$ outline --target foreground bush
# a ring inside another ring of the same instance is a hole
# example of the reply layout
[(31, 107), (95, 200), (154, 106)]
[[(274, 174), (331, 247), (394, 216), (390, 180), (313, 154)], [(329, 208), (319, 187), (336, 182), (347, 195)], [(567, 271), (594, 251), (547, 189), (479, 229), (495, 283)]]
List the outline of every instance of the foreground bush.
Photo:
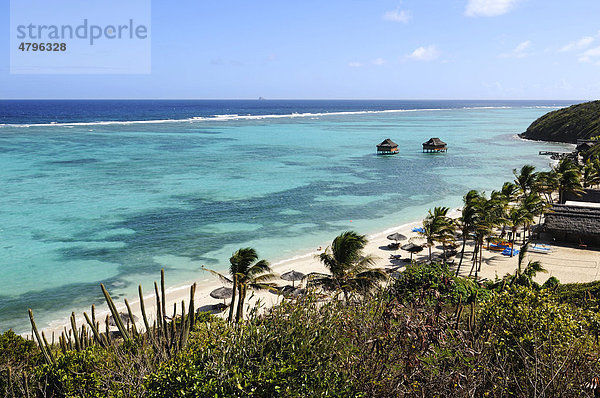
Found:
[(479, 338), (486, 342), (477, 362), (490, 361), (486, 366), (485, 379), (490, 381), (488, 389), (497, 396), (515, 395), (522, 396), (550, 396), (554, 397), (575, 396), (584, 396), (592, 391), (584, 389), (585, 384), (600, 373), (598, 362), (600, 355), (597, 336), (600, 319), (597, 313), (559, 302), (547, 291), (538, 291), (522, 287), (516, 287), (495, 295), (483, 306), (479, 315)]
[(240, 325), (228, 325), (222, 322), (199, 325), (197, 331), (192, 335), (189, 348), (174, 360), (161, 366), (158, 372), (148, 378), (148, 392), (150, 397), (185, 397), (246, 396), (267, 397), (282, 396), (295, 397), (318, 396), (356, 396), (349, 382), (349, 375), (344, 370), (344, 364), (352, 357), (354, 348), (351, 343), (352, 333), (345, 326), (351, 316), (349, 309), (336, 301), (320, 308), (319, 303), (311, 298), (297, 303), (286, 303), (262, 318)]
[(317, 294), (284, 303), (263, 316), (253, 314), (250, 320), (235, 325), (211, 316), (198, 316), (187, 343), (167, 361), (156, 355), (152, 342), (142, 337), (124, 342), (116, 342), (105, 348), (94, 345), (77, 351), (53, 347), (54, 362), (44, 364), (38, 349), (31, 343), (10, 332), (0, 336), (0, 392), (5, 396), (26, 396), (24, 387), (29, 386), (30, 396), (51, 397), (402, 397), (592, 397), (595, 392), (585, 386), (600, 374), (598, 337), (600, 320), (594, 306), (579, 305), (579, 296), (587, 305), (594, 297), (581, 286), (575, 286), (570, 293), (568, 285), (539, 290), (523, 286), (505, 287), (500, 291), (487, 290), (466, 279), (452, 277), (445, 265), (409, 266), (398, 281), (373, 296), (324, 301)]

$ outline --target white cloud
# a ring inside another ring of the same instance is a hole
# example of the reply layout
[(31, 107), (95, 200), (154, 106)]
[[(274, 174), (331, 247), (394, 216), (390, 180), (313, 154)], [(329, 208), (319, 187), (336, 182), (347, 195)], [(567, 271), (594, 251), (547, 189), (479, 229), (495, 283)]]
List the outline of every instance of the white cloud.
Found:
[(411, 12), (407, 10), (403, 10), (395, 9), (397, 10), (388, 11), (384, 14), (382, 18), (385, 20), (389, 21), (405, 23), (408, 23), (412, 17)]
[(435, 45), (430, 45), (426, 47), (420, 47), (414, 50), (408, 57), (414, 60), (423, 61), (429, 61), (437, 59), (439, 56), (439, 51)]
[(386, 63), (385, 59), (381, 58), (377, 58), (373, 60), (370, 62), (374, 65), (382, 65)]
[(600, 46), (597, 47), (589, 49), (584, 52), (579, 56), (579, 60), (580, 62), (589, 63), (596, 63), (596, 64), (600, 63)]
[(516, 5), (519, 0), (469, 0), (465, 11), (465, 15), (470, 17), (485, 16), (489, 17), (502, 15), (510, 11)]
[(354, 61), (353, 62), (349, 62), (347, 66), (355, 68), (362, 67), (362, 63)]
[(594, 42), (595, 38), (591, 36), (585, 36), (578, 40), (569, 43), (564, 46), (559, 50), (560, 52), (577, 51), (583, 50), (588, 47)]
[(529, 55), (526, 50), (531, 46), (531, 42), (528, 40), (521, 43), (514, 48), (511, 52), (507, 53), (503, 53), (498, 56), (501, 58), (523, 58)]

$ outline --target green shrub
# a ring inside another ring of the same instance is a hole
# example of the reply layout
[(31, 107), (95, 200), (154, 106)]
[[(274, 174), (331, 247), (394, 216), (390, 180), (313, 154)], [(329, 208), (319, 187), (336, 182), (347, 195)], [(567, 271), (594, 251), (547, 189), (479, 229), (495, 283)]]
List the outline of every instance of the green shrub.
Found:
[(39, 369), (39, 375), (40, 379), (45, 381), (46, 385), (46, 392), (49, 396), (86, 397), (97, 397), (104, 396), (101, 392), (102, 381), (100, 371), (108, 361), (108, 356), (106, 351), (98, 347), (92, 347), (82, 351), (68, 351), (66, 354), (58, 356), (56, 363), (43, 365)]
[(486, 295), (485, 289), (480, 289), (474, 281), (470, 279), (459, 277), (455, 277), (447, 265), (437, 263), (425, 264), (419, 264), (413, 263), (406, 266), (406, 268), (401, 274), (400, 278), (393, 284), (392, 289), (396, 297), (402, 301), (413, 301), (417, 296), (432, 301), (436, 301), (440, 298), (448, 300), (451, 303), (457, 303), (460, 299), (463, 303), (472, 302), (480, 290), (482, 295)]
[(270, 314), (237, 326), (222, 324), (206, 324), (198, 328), (191, 337), (189, 347), (178, 355), (176, 359), (162, 365), (156, 373), (147, 378), (148, 396), (153, 397), (240, 397), (244, 396), (263, 397), (300, 397), (311, 396), (320, 397), (357, 396), (352, 389), (343, 362), (349, 358), (353, 348), (351, 341), (351, 315), (343, 303), (335, 302), (321, 307), (314, 301), (308, 299), (300, 304), (285, 303)]
[(37, 347), (33, 341), (27, 340), (10, 330), (0, 334), (0, 396), (10, 396), (11, 394), (20, 395), (18, 392), (24, 392), (21, 381), (41, 360)]
[(486, 366), (485, 372), (492, 388), (500, 395), (519, 390), (521, 396), (532, 396), (541, 391), (545, 391), (545, 396), (581, 396), (586, 382), (591, 380), (598, 372), (598, 348), (596, 332), (600, 323), (598, 314), (566, 304), (558, 302), (549, 290), (538, 290), (517, 286), (491, 296), (490, 301), (483, 303), (478, 317), (481, 330), (479, 339), (486, 341), (478, 360), (484, 362), (487, 357), (492, 360), (491, 366)]
[(541, 288), (544, 289), (553, 289), (557, 288), (560, 284), (560, 283), (559, 279), (553, 276), (552, 276), (549, 278), (542, 284)]

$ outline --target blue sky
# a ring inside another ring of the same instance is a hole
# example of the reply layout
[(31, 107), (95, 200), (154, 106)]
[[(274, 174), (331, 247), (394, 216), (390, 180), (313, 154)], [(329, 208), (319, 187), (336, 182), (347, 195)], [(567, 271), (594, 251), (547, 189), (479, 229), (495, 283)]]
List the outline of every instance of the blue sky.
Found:
[[(0, 53), (5, 54), (0, 63), (0, 98), (256, 98), (260, 96), (268, 98), (463, 99), (594, 99), (600, 97), (600, 2), (591, 0), (453, 0), (351, 1), (329, 0), (278, 1), (180, 0), (176, 2), (153, 1), (151, 32), (152, 68), (150, 74), (112, 75), (18, 75), (10, 74), (9, 35), (0, 38)], [(2, 0), (0, 26), (9, 26), (9, 0)], [(55, 10), (58, 18), (62, 11), (57, 0)]]

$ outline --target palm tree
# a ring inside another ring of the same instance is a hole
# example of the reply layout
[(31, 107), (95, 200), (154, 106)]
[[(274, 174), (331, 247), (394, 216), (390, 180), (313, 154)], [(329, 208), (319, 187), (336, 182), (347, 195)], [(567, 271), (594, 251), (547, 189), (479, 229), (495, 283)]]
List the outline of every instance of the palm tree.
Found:
[[(516, 233), (519, 226), (524, 225), (527, 221), (528, 217), (527, 212), (520, 207), (514, 207), (509, 211), (507, 220), (511, 227), (512, 235), (511, 244), (512, 244), (510, 257), (513, 257), (515, 240), (516, 240)], [(525, 239), (525, 237), (522, 238)]]
[(548, 271), (543, 268), (542, 264), (538, 261), (533, 261), (529, 260), (527, 266), (523, 269), (522, 265), (528, 251), (529, 243), (526, 243), (522, 248), (519, 254), (518, 262), (518, 266), (514, 276), (510, 276), (510, 281), (509, 285), (511, 286), (515, 283), (519, 285), (530, 287), (534, 284), (533, 279), (539, 271), (545, 273)]
[(534, 185), (538, 174), (534, 172), (535, 167), (531, 165), (524, 165), (519, 172), (517, 169), (513, 169), (513, 174), (515, 177), (515, 183), (520, 189), (523, 194), (530, 192)]
[(552, 196), (553, 192), (558, 190), (558, 177), (555, 171), (550, 171), (548, 172), (539, 172), (536, 180), (535, 191), (544, 195), (546, 202), (550, 203), (554, 203)]
[(596, 159), (600, 158), (600, 142), (591, 147), (590, 149), (583, 154), (583, 157), (584, 161), (588, 161), (586, 160), (591, 159), (597, 158)]
[(319, 260), (327, 267), (331, 274), (319, 274), (315, 273), (309, 276), (308, 286), (317, 286), (330, 291), (341, 291), (344, 295), (345, 299), (348, 300), (350, 291), (359, 291), (364, 294), (370, 291), (381, 282), (387, 279), (387, 274), (381, 269), (376, 269), (370, 268), (373, 264), (375, 259), (372, 255), (363, 256), (363, 250), (368, 241), (364, 235), (360, 235), (353, 231), (346, 231), (335, 238), (330, 246), (326, 248), (324, 252), (318, 255)]
[(495, 198), (486, 199), (482, 194), (481, 199), (477, 200), (475, 204), (474, 230), (475, 238), (475, 246), (473, 254), (473, 265), (470, 270), (469, 277), (475, 269), (475, 278), (482, 264), (482, 252), (484, 239), (491, 235), (494, 228), (501, 225), (506, 222), (505, 209), (505, 202), (497, 194)]
[(565, 199), (565, 194), (574, 194), (580, 196), (583, 191), (581, 181), (581, 174), (576, 164), (573, 163), (568, 157), (560, 161), (557, 166), (553, 167), (553, 171), (557, 174), (559, 197), (559, 203), (564, 203)]
[(587, 159), (583, 167), (583, 184), (584, 188), (595, 186), (600, 184), (600, 159), (597, 158), (593, 159)]
[(238, 321), (243, 318), (243, 307), (248, 289), (253, 290), (259, 290), (272, 289), (273, 285), (267, 282), (274, 279), (278, 276), (271, 271), (269, 264), (266, 260), (258, 260), (258, 255), (254, 248), (247, 247), (237, 250), (230, 258), (230, 265), (229, 272), (231, 279), (222, 274), (212, 270), (203, 268), (218, 276), (222, 281), (233, 285), (233, 291), (228, 318), (229, 323), (233, 320), (233, 316), (236, 296), (236, 292), (238, 296), (237, 308), (235, 320)]
[(536, 216), (540, 216), (540, 223), (541, 221), (541, 217), (547, 205), (544, 200), (539, 197), (534, 191), (522, 199), (520, 206), (526, 214), (526, 219), (523, 225), (524, 231), (523, 239), (525, 239), (525, 233), (529, 228), (534, 221)]
[(451, 218), (447, 216), (449, 209), (448, 207), (436, 207), (432, 210), (429, 210), (428, 215), (423, 222), (423, 232), (419, 232), (419, 234), (426, 238), (428, 249), (429, 247), (429, 261), (431, 261), (432, 254), (431, 249), (435, 242), (441, 243), (443, 245), (444, 257), (445, 259), (445, 254), (446, 244), (454, 238), (454, 222)]
[(507, 204), (513, 202), (517, 200), (520, 187), (518, 185), (511, 182), (505, 182), (502, 187), (501, 192), (500, 190), (501, 195), (506, 199)]
[(481, 200), (481, 195), (476, 190), (470, 190), (463, 198), (463, 204), (461, 215), (458, 220), (457, 226), (460, 230), (460, 233), (463, 241), (460, 259), (456, 272), (456, 276), (458, 276), (463, 260), (467, 241), (474, 230), (475, 219), (476, 215), (476, 203)]

